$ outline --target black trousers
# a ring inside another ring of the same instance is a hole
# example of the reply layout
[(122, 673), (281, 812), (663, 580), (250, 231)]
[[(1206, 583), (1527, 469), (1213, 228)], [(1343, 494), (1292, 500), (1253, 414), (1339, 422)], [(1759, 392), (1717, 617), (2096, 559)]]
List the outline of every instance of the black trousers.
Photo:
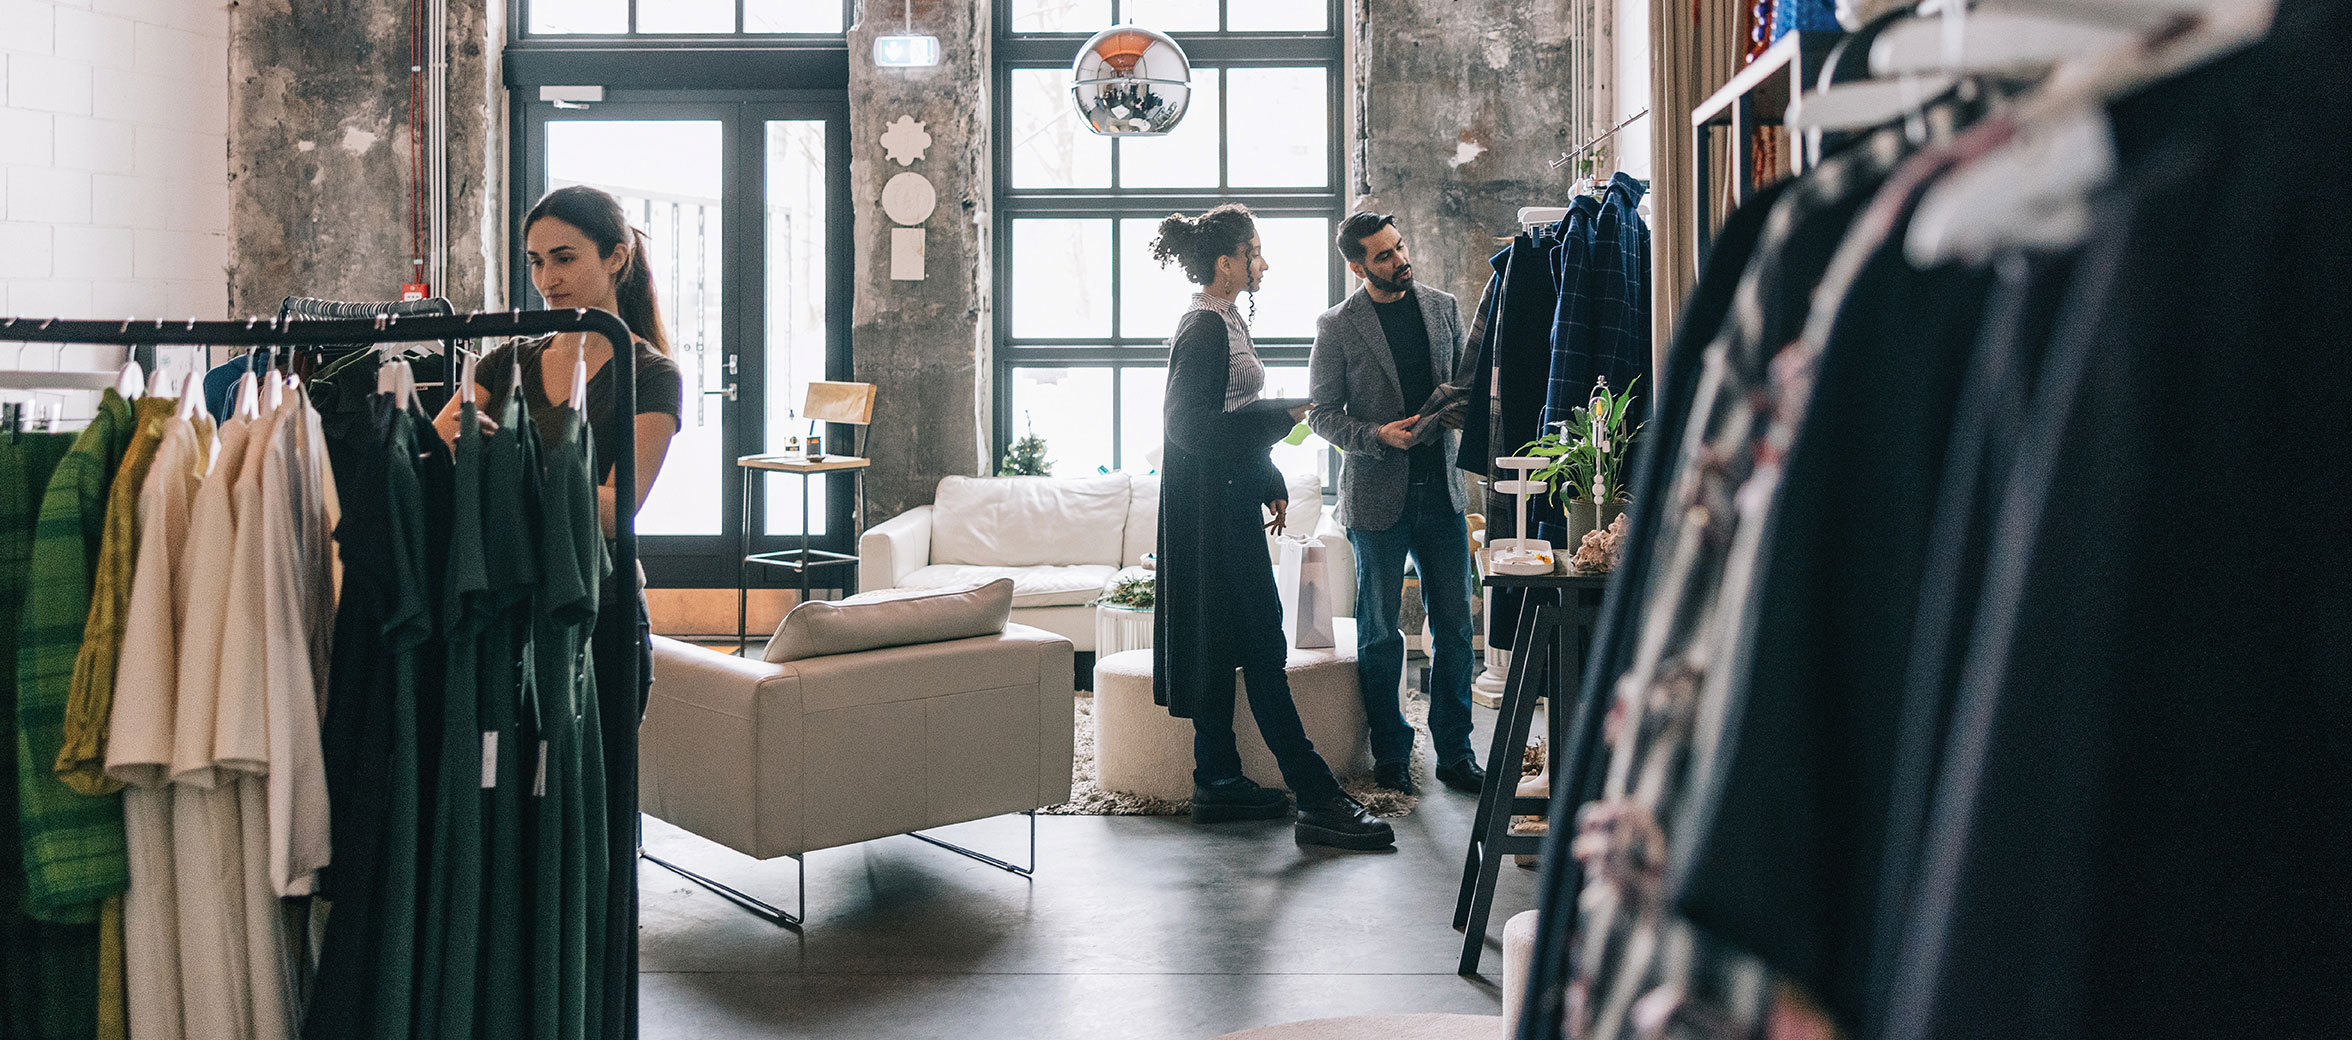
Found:
[[(1281, 609), (1255, 505), (1232, 518), (1237, 572), (1252, 576), (1237, 582), (1238, 592), (1224, 607), (1228, 623), (1218, 637), (1233, 641), (1253, 718), (1287, 785), (1303, 805), (1319, 802), (1342, 793), (1337, 781), (1306, 735), (1285, 675), (1288, 646), (1282, 632)], [(1242, 776), (1243, 766), (1233, 730), (1236, 699), (1220, 690), (1206, 691), (1194, 709), (1196, 784)], [(1242, 546), (1254, 546), (1256, 561), (1252, 561)]]

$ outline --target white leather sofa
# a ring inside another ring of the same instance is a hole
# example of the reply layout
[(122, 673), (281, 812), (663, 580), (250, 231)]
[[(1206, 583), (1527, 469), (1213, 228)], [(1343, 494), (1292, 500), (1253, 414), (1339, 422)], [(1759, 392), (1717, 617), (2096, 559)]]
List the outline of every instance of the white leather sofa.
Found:
[[(1157, 475), (1111, 474), (1087, 478), (1009, 477), (999, 478), (947, 477), (939, 482), (933, 504), (915, 507), (866, 531), (859, 543), (859, 591), (957, 586), (1004, 577), (1014, 581), (1012, 621), (1065, 636), (1079, 653), (1095, 650), (1093, 601), (1119, 570), (1141, 566), (1145, 555), (1155, 552), (1160, 482)], [(1325, 545), (1336, 605), (1351, 614), (1354, 597), (1353, 559), (1344, 531), (1324, 516), (1319, 488), (1311, 474), (1294, 477), (1289, 515), (1291, 532), (1313, 531)]]
[[(1061, 804), (1070, 798), (1074, 739), (1073, 662), (1069, 640), (1020, 624), (1004, 624), (1001, 601), (987, 634), (786, 660), (743, 658), (664, 638), (654, 639), (654, 689), (640, 733), (640, 807), (648, 814), (755, 858), (768, 859)], [(844, 627), (873, 628), (865, 619), (850, 619)]]

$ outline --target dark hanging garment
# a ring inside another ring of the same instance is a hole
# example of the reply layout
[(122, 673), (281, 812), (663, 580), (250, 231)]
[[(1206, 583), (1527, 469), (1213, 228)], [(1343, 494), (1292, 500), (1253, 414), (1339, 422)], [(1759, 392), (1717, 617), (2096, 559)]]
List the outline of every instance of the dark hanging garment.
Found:
[[(341, 430), (345, 462), (334, 473), (341, 514), (334, 534), (342, 567), (320, 739), (330, 808), (331, 860), (319, 876), (318, 893), (332, 903), (303, 1033), (312, 1040), (369, 1034), (377, 1017), (375, 979), (385, 968), (376, 961), (379, 893), (392, 818), (385, 802), (396, 796), (391, 775), (396, 746), (395, 710), (401, 696), (388, 637), (399, 577), (394, 560), (391, 469), (410, 460), (389, 458), (390, 427), (397, 413), (389, 395), (376, 395), (366, 412), (367, 427)], [(396, 848), (412, 848), (418, 837), (412, 829), (398, 836)], [(313, 403), (324, 411), (326, 404), (312, 384)]]
[[(1594, 380), (1594, 288), (1604, 280), (1596, 270), (1594, 219), (1599, 211), (1598, 200), (1584, 195), (1573, 200), (1567, 213), (1551, 228), (1549, 255), (1553, 293), (1545, 387), (1532, 439), (1554, 431), (1554, 424), (1565, 422), (1592, 397)], [(1530, 522), (1535, 525), (1534, 536), (1550, 543), (1563, 556), (1573, 553), (1576, 547), (1567, 545), (1565, 516), (1546, 499), (1540, 512), (1530, 502)], [(1589, 494), (1589, 489), (1560, 489), (1562, 503), (1574, 495)]]
[(418, 1040), (474, 1036), (482, 931), (485, 830), (485, 745), (479, 698), (482, 633), (495, 620), (495, 599), (485, 542), (487, 494), (485, 485), (486, 443), (473, 405), (463, 405), (459, 413), (460, 435), (455, 449), (452, 507), (441, 600), (445, 639), (439, 727), (423, 737), (438, 747), (437, 777), (430, 812), (427, 871), (422, 884), (425, 898), (416, 955), (419, 961), (415, 1023)]
[(1948, 437), (1988, 287), (1988, 276), (1954, 265), (1920, 272), (1902, 255), (1911, 212), (1934, 181), (1957, 164), (2008, 139), (2010, 126), (2000, 122), (1907, 162), (1850, 232), (1817, 295), (1835, 311), (1815, 310), (1806, 332), (1773, 359), (1769, 428), (1755, 475), (1741, 491), (1743, 504), (1762, 506), (1760, 537), (1719, 593), (1732, 638), (1723, 692), (1724, 736), (1677, 846), (1675, 909), (1712, 936), (1739, 945), (1800, 984), (1850, 1031), (1860, 1019), (1873, 923), (1906, 655)]
[[(1573, 833), (1578, 808), (1599, 795), (1606, 754), (1600, 723), (1618, 678), (1630, 664), (1646, 592), (1651, 544), (1663, 514), (1665, 495), (1636, 495), (1626, 508), (1627, 531), (1586, 656), (1586, 670), (1578, 682), (1577, 729), (1561, 769), (1581, 764), (1572, 788), (1563, 786), (1550, 824), (1556, 833)], [(1682, 423), (1697, 389), (1701, 351), (1721, 332), (1734, 288), (1757, 257), (1756, 248), (1768, 215), (1794, 181), (1784, 179), (1760, 188), (1718, 231), (1681, 317), (1658, 384), (1663, 392), (1649, 433), (1651, 447), (1628, 460), (1628, 480), (1636, 487), (1653, 485), (1678, 453)], [(1544, 982), (1530, 1007), (1542, 1006), (1548, 1013), (1529, 1017), (1549, 1025), (1538, 1036), (1556, 1036), (1560, 1010), (1565, 1004), (1570, 930), (1575, 922), (1575, 901), (1583, 880), (1582, 866), (1572, 855), (1546, 857), (1539, 886), (1540, 927), (1531, 974)]]
[(547, 536), (539, 504), (541, 442), (532, 414), (517, 395), (507, 395), (499, 414), (500, 428), (485, 440), (483, 534), (488, 577), (486, 613), (479, 650), (478, 709), (485, 750), (484, 783), (481, 951), (477, 972), (477, 1036), (516, 1037), (525, 1036), (531, 985), (527, 937), (532, 850), (524, 836), (540, 749), (523, 740), (525, 705), (533, 693), (531, 597), (538, 582), (538, 543)]
[(1464, 350), (1474, 356), (1474, 380), (1466, 402), (1457, 467), (1483, 477), (1488, 474), (1492, 464), (1492, 444), (1498, 439), (1499, 415), (1494, 406), (1493, 353), (1493, 333), (1495, 313), (1501, 294), (1502, 275), (1499, 265), (1507, 251), (1490, 260), (1496, 267), (1482, 291), (1468, 329)]
[[(1555, 281), (1558, 287), (1551, 333), (1551, 365), (1541, 428), (1566, 419), (1592, 398), (1597, 380), (1604, 380), (1613, 393), (1637, 387), (1625, 429), (1635, 430), (1651, 411), (1648, 399), (1655, 390), (1648, 378), (1651, 350), (1648, 229), (1636, 209), (1644, 190), (1639, 181), (1618, 172), (1602, 197), (1578, 197), (1559, 226)], [(1556, 544), (1564, 535), (1565, 527), (1548, 529)]]
[(566, 409), (548, 415), (555, 427), (546, 443), (541, 507), (543, 537), (538, 542), (541, 580), (533, 599), (531, 734), (525, 746), (537, 746), (529, 843), (532, 850), (530, 954), (530, 1040), (567, 1040), (602, 1035), (605, 978), (602, 969), (610, 878), (602, 747), (597, 731), (596, 684), (588, 646), (599, 605), (599, 588), (612, 572), (598, 518), (588, 431), (579, 413)]
[(2030, 406), (2040, 362), (2056, 332), (2057, 318), (2075, 286), (2073, 257), (2011, 256), (1994, 265), (2000, 283), (1988, 305), (1985, 332), (1974, 352), (1957, 413), (1929, 536), (1894, 743), (1871, 950), (1861, 1020), (1874, 1026), (1883, 1019), (1886, 975), (1923, 852), (1921, 844), (1942, 757), (1961, 659), (1969, 645), (1984, 572), (1991, 566), (1994, 506), (2014, 464), (2016, 441), (2033, 422)]
[(1714, 940), (1657, 904), (1667, 895), (1651, 864), (1671, 862), (1711, 765), (1713, 721), (1703, 694), (1720, 685), (1728, 618), (1714, 608), (1720, 591), (1735, 575), (1733, 546), (1752, 540), (1754, 527), (1739, 493), (1756, 464), (1772, 400), (1763, 359), (1794, 336), (1766, 339), (1767, 329), (1803, 327), (1814, 289), (1856, 216), (1904, 151), (1900, 135), (1882, 135), (1864, 149), (1843, 153), (1791, 187), (1770, 217), (1758, 261), (1743, 275), (1725, 331), (1706, 349), (1699, 393), (1694, 397), (1658, 531), (1637, 649), (1624, 676), (1614, 681), (1611, 714), (1623, 716), (1609, 749), (1601, 797), (1580, 810), (1577, 855), (1605, 866), (1586, 878), (1578, 906), (1576, 979), (1587, 995), (1580, 1036), (1613, 1040), (1640, 1035), (1637, 1019), (1662, 1014), (1692, 1016), (1736, 1031), (1758, 1024), (1769, 1004), (1770, 978), (1743, 950)]
[[(1513, 455), (1541, 434), (1541, 418), (1550, 370), (1550, 323), (1557, 301), (1551, 238), (1522, 234), (1491, 260), (1501, 284), (1488, 325), (1490, 367), (1481, 370), (1488, 383), (1488, 437), (1482, 453), (1472, 454), (1472, 442), (1466, 438), (1456, 465), (1498, 479), (1514, 478), (1494, 469), (1494, 457)], [(1525, 595), (1516, 590), (1496, 590), (1491, 602), (1487, 635), (1490, 644), (1508, 650)], [(1490, 496), (1488, 542), (1515, 536), (1515, 496)], [(1559, 519), (1562, 511), (1540, 495), (1529, 500), (1527, 514), (1531, 525)]]
[[(2352, 469), (2352, 368), (2342, 347), (2352, 280), (2352, 187), (2342, 176), (2352, 124), (2343, 108), (2308, 101), (2352, 92), (2341, 44), (2352, 35), (2352, 4), (2283, 4), (2259, 54), (2204, 87), (2232, 94), (2224, 119), (2175, 116), (2182, 138), (2126, 168), (2124, 218), (2105, 221), (2090, 248), (2116, 265), (2112, 291), (2076, 301), (2099, 312), (2054, 346), (2000, 515), (1995, 554), (1954, 709), (1944, 771), (1889, 1007), (1887, 1037), (2341, 1037), (2352, 958), (2352, 832), (2339, 825), (2352, 796), (2352, 700), (2343, 696), (2352, 658), (2352, 556), (2343, 549), (2344, 473)], [(2215, 510), (2200, 509), (2198, 488), (2219, 485)]]

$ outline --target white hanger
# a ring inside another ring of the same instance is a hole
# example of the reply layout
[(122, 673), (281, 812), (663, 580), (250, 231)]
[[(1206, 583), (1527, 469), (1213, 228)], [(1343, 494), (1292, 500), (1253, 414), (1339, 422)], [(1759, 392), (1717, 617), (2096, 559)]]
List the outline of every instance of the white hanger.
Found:
[(274, 413), (283, 405), (286, 388), (286, 379), (272, 370), (266, 385), (266, 400), (265, 404), (268, 411)]
[(1553, 224), (1564, 218), (1569, 211), (1569, 207), (1529, 206), (1518, 209), (1517, 224), (1522, 228)]
[(1800, 132), (1821, 131), (1842, 132), (1880, 127), (1912, 113), (1954, 89), (1959, 79), (1946, 74), (1851, 82), (1806, 93), (1790, 104), (1785, 121), (1790, 130)]
[(157, 369), (149, 375), (145, 392), (146, 396), (158, 397), (164, 394), (167, 388), (166, 383), (167, 378), (164, 369), (159, 365)]
[[(2005, 6), (2064, 14), (2080, 19), (2094, 19), (2122, 28), (2140, 30), (2156, 28), (2182, 16), (2217, 12), (2228, 8), (2249, 6), (2245, 0), (2005, 0)], [(2262, 7), (2275, 6), (2267, 0), (2262, 0)]]
[(572, 409), (585, 415), (585, 400), (587, 389), (588, 376), (584, 347), (575, 353), (575, 361), (571, 388), (567, 403)]
[(396, 381), (395, 394), (395, 402), (401, 409), (408, 409), (414, 406), (416, 383), (412, 365), (406, 358), (394, 360)]
[(116, 384), (116, 391), (127, 400), (136, 400), (145, 394), (147, 385), (146, 375), (136, 360), (125, 361), (120, 371)]
[(258, 377), (249, 369), (239, 377), (237, 388), (237, 415), (248, 420), (258, 419), (260, 412), (260, 387)]
[(2001, 247), (2052, 248), (2078, 243), (2089, 228), (2088, 196), (2116, 174), (2116, 156), (2103, 102), (2259, 39), (2267, 29), (2273, 5), (2258, 1), (2210, 13), (2196, 32), (2170, 39), (2159, 52), (2117, 47), (2099, 60), (2061, 68), (2040, 93), (2019, 106), (2017, 136), (2008, 143), (1943, 179), (1924, 196), (1905, 235), (1906, 257), (1920, 267), (1951, 261), (1982, 263)]
[[(2063, 59), (2094, 53), (2128, 43), (2134, 34), (2109, 22), (2090, 22), (2053, 11), (1987, 9), (1983, 5), (1975, 12), (1938, 19), (1908, 19), (1886, 28), (1874, 41), (1868, 59), (1873, 75), (1999, 73), (2034, 74)], [(1949, 10), (1965, 10), (1964, 5), (1952, 4)], [(1957, 21), (1960, 29), (1944, 24)]]
[(193, 421), (203, 400), (203, 373), (198, 370), (190, 372), (184, 384), (176, 414), (179, 419)]

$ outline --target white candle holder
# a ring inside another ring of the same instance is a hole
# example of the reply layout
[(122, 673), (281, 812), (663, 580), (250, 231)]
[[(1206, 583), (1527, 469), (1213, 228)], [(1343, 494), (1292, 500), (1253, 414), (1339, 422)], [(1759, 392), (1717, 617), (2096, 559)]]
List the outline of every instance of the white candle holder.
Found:
[(1502, 457), (1495, 460), (1499, 468), (1516, 471), (1519, 478), (1494, 482), (1492, 486), (1497, 492), (1516, 495), (1514, 530), (1520, 533), (1519, 537), (1493, 541), (1490, 545), (1490, 566), (1495, 573), (1523, 576), (1538, 576), (1554, 574), (1557, 568), (1557, 558), (1549, 541), (1527, 537), (1527, 504), (1532, 495), (1548, 491), (1548, 485), (1541, 481), (1526, 479), (1526, 473), (1549, 466), (1552, 460), (1538, 457)]

